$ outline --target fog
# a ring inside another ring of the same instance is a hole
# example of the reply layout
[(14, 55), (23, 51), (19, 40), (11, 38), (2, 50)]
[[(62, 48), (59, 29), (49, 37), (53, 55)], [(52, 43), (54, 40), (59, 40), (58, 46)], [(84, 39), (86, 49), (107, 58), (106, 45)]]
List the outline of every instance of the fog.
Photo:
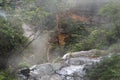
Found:
[[(49, 35), (49, 29), (48, 31), (44, 31), (41, 33), (42, 28), (41, 30), (41, 28), (45, 25), (40, 25), (36, 27), (37, 29), (37, 30), (35, 33), (34, 30), (27, 31), (25, 26), (23, 29), (24, 29), (27, 36), (28, 38), (31, 35), (32, 35), (32, 39), (29, 38), (30, 40), (34, 39), (34, 37), (35, 35), (36, 37), (36, 32), (37, 32), (41, 31), (40, 32), (38, 35), (37, 33), (37, 38), (35, 38), (35, 40), (33, 40), (29, 46), (27, 46), (27, 50), (26, 48), (22, 53), (22, 57), (16, 56), (16, 57), (14, 56), (10, 58), (9, 63), (11, 65), (11, 63), (15, 63), (11, 66), (15, 66), (17, 65), (13, 65), (15, 64), (19, 65), (19, 64), (23, 63), (32, 65), (39, 64), (43, 63), (48, 62), (47, 59), (48, 55), (47, 57), (48, 51), (47, 53), (49, 45), (48, 43)], [(80, 10), (78, 11), (83, 11), (83, 14), (85, 14), (84, 10), (85, 11), (94, 11), (95, 9), (95, 14), (97, 14), (98, 9), (102, 7), (105, 4), (111, 0), (37, 0), (37, 6), (39, 7), (41, 6), (48, 12), (52, 15), (56, 15), (54, 17), (59, 13), (64, 12), (71, 10), (75, 11)], [(4, 13), (5, 12), (0, 11), (0, 15), (3, 15), (1, 16), (6, 17)], [(28, 27), (32, 29), (33, 25), (29, 24), (28, 24), (29, 25)], [(54, 29), (56, 27), (53, 27), (53, 31)], [(41, 21), (44, 22), (44, 21), (45, 20)], [(25, 24), (25, 23), (26, 22), (22, 23)], [(37, 27), (42, 27), (40, 28)], [(116, 0), (112, 0), (114, 1)], [(56, 56), (55, 58), (57, 58)]]

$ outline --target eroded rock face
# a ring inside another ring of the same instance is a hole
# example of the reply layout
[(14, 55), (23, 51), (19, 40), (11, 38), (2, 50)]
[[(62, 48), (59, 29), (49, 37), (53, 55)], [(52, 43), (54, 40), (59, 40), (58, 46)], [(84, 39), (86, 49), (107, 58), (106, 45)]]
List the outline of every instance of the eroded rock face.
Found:
[[(77, 55), (80, 55), (78, 56), (73, 56), (76, 55), (76, 51), (75, 53), (71, 53), (73, 57), (70, 57), (69, 54), (65, 54), (67, 55), (63, 56), (63, 60), (58, 63), (48, 63), (37, 65), (33, 65), (35, 66), (30, 67), (30, 71), (29, 76), (30, 74), (29, 78), (28, 76), (29, 80), (84, 80), (84, 78), (86, 71), (94, 67), (96, 64), (97, 63), (103, 58), (99, 57), (93, 57), (95, 58), (89, 57), (92, 55), (97, 53), (97, 51), (93, 50), (89, 50), (91, 51), (85, 51), (77, 52)], [(83, 56), (80, 56), (81, 54)], [(69, 59), (68, 57), (69, 55)], [(23, 78), (22, 80), (24, 80)]]

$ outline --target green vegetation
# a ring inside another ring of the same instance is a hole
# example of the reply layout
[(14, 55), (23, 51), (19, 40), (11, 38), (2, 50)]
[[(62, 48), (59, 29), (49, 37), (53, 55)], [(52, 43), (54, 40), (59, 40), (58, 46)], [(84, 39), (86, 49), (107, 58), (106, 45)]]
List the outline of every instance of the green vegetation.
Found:
[[(13, 51), (16, 51), (24, 47), (25, 43), (26, 44), (28, 40), (24, 35), (23, 37), (22, 23), (23, 22), (21, 22), (16, 18), (14, 17), (13, 19), (13, 17), (10, 19), (7, 18), (7, 16), (6, 17), (0, 16), (0, 80), (16, 80), (15, 76), (12, 72), (11, 74), (11, 70), (8, 69), (8, 64), (7, 66), (8, 60), (8, 58), (16, 53)], [(5, 10), (6, 12), (6, 14), (3, 15), (8, 15), (7, 12), (10, 12), (8, 11), (12, 9), (11, 7), (13, 6), (10, 6), (12, 3), (8, 1), (8, 2), (5, 0), (0, 0), (0, 9)], [(18, 55), (20, 55), (19, 53)]]
[(0, 71), (0, 80), (17, 80), (16, 76), (13, 74), (9, 72), (11, 71), (7, 70), (3, 70), (5, 71)]
[(24, 44), (28, 41), (26, 40), (28, 39), (23, 36), (22, 27), (21, 30), (19, 26), (22, 26), (20, 25), (14, 25), (8, 21), (1, 17), (0, 24), (0, 38), (1, 36), (0, 41), (0, 55), (3, 56), (7, 56), (12, 55), (10, 53), (12, 50), (22, 46), (24, 46)]
[(114, 55), (110, 57), (105, 59), (102, 61), (101, 60), (101, 64), (100, 62), (96, 67), (96, 68), (93, 69), (88, 72), (87, 76), (89, 79), (90, 80), (120, 80), (120, 55)]
[[(41, 1), (39, 4), (39, 0), (4, 0), (0, 0), (0, 10), (4, 11), (6, 13), (6, 17), (2, 16), (2, 18), (0, 15), (0, 71), (0, 80), (14, 80), (15, 76), (11, 75), (10, 71), (5, 69), (7, 69), (7, 65), (8, 59), (10, 56), (15, 54), (13, 50), (19, 50), (24, 47), (28, 40), (24, 35), (23, 37), (23, 31), (21, 27), (23, 23), (25, 23), (34, 26), (36, 30), (52, 30), (56, 32), (55, 34), (58, 38), (58, 33), (60, 33), (60, 31), (55, 29), (59, 27), (63, 27), (61, 28), (61, 32), (63, 28), (65, 33), (70, 38), (65, 41), (66, 43), (64, 46), (56, 45), (53, 44), (53, 49), (50, 50), (52, 50), (60, 48), (62, 48), (57, 51), (60, 51), (64, 53), (69, 52), (85, 50), (96, 49), (101, 49), (105, 50), (109, 49), (111, 53), (119, 53), (119, 47), (117, 43), (119, 43), (120, 37), (120, 7), (120, 1), (116, 2), (109, 3), (102, 7), (99, 11), (99, 16), (104, 17), (110, 21), (107, 22), (111, 24), (107, 27), (106, 24), (97, 25), (87, 24), (83, 22), (78, 20), (78, 21), (72, 18), (64, 16), (64, 12), (66, 15), (68, 9), (73, 5), (67, 5), (67, 3), (59, 1), (60, 0), (51, 0), (53, 1), (47, 0), (40, 0)], [(100, 64), (98, 64), (96, 68), (92, 70), (88, 73), (90, 80), (119, 80), (120, 68), (119, 70), (120, 64), (120, 55), (116, 55), (102, 61)], [(95, 14), (93, 9), (92, 8), (96, 9), (92, 5), (90, 14), (93, 13), (93, 15)], [(18, 65), (21, 66), (30, 66), (26, 63), (22, 63)], [(57, 15), (61, 17), (58, 18), (64, 18), (57, 21), (56, 17)], [(78, 9), (77, 16), (77, 17), (80, 16), (79, 18), (83, 18), (79, 15), (80, 11)], [(71, 11), (69, 16), (71, 16), (72, 11)], [(74, 7), (79, 9), (78, 5), (77, 7)], [(76, 16), (76, 15), (74, 16), (77, 20)], [(91, 15), (86, 15), (89, 16), (93, 16)], [(98, 55), (100, 54), (95, 54)]]
[[(70, 29), (73, 30), (73, 33), (70, 34), (74, 34), (74, 31), (76, 36), (77, 34), (77, 37), (74, 37), (68, 45), (66, 45), (66, 52), (75, 51), (87, 50), (94, 49), (102, 49), (106, 50), (109, 49), (108, 53), (113, 53), (112, 57), (106, 58), (101, 62), (97, 65), (95, 66), (97, 67), (91, 70), (87, 73), (88, 80), (120, 80), (120, 54), (119, 56), (120, 50), (119, 51), (120, 47), (119, 45), (120, 35), (120, 16), (119, 18), (120, 12), (120, 5), (119, 1), (118, 3), (109, 3), (104, 6), (101, 8), (99, 13), (100, 15), (109, 19), (109, 22), (111, 25), (110, 24), (108, 28), (106, 25), (101, 25), (101, 27), (94, 26), (94, 27), (87, 28), (88, 35), (83, 35), (87, 32), (85, 31), (83, 34), (79, 32), (82, 31), (80, 30), (75, 28), (78, 25), (72, 25), (73, 28), (74, 26), (74, 29)], [(78, 24), (76, 23), (71, 23), (69, 20), (68, 24)], [(84, 28), (88, 27), (85, 24), (84, 23)], [(81, 26), (78, 27), (81, 28)], [(99, 55), (101, 54), (96, 54)], [(119, 55), (114, 55), (117, 54)], [(106, 24), (108, 24), (107, 22)], [(83, 31), (83, 29), (81, 30)]]
[[(9, 57), (15, 54), (14, 51), (18, 50), (24, 47), (25, 43), (26, 44), (28, 40), (24, 35), (23, 37), (23, 31), (20, 24), (18, 26), (19, 21), (18, 23), (15, 24), (17, 25), (12, 24), (11, 22), (7, 20), (2, 17), (0, 17), (0, 71), (1, 69), (0, 74), (0, 80), (16, 80), (15, 77), (16, 76), (12, 76), (15, 74), (11, 74), (9, 70), (5, 70), (7, 69), (7, 65), (8, 59)], [(17, 54), (20, 55), (20, 54), (21, 53)]]
[(120, 1), (116, 1), (118, 2), (110, 3), (106, 4), (100, 11), (100, 13), (101, 15), (110, 19), (112, 24), (113, 29), (112, 30), (113, 33), (110, 35), (113, 36), (116, 40), (120, 39), (120, 16), (119, 18), (120, 12), (120, 7), (119, 9), (120, 5)]
[(87, 39), (87, 37), (90, 33), (90, 29), (89, 31), (90, 27), (88, 25), (81, 22), (72, 20), (72, 19), (69, 18), (62, 21), (64, 22), (62, 24), (68, 25), (65, 27), (67, 27), (66, 31), (70, 36), (70, 37), (67, 42), (64, 49), (65, 49), (66, 52), (64, 53), (71, 51), (79, 51), (81, 50), (79, 49), (84, 50), (82, 49), (83, 47), (82, 45), (82, 48), (76, 49), (75, 47), (78, 45), (79, 45), (84, 42), (82, 42), (86, 37)]
[(108, 49), (110, 45), (111, 45), (117, 42), (117, 40), (112, 36), (110, 35), (113, 34), (113, 33), (107, 30), (103, 29), (94, 29), (96, 30), (92, 30), (88, 36), (80, 42), (75, 44), (72, 48), (72, 51), (89, 50), (94, 48), (99, 49)]
[[(70, 47), (67, 52), (72, 51), (88, 50), (95, 48), (96, 49), (107, 49), (112, 45), (116, 43), (120, 40), (120, 17), (119, 19), (120, 12), (120, 8), (119, 10), (120, 5), (118, 4), (120, 4), (118, 0), (118, 3), (109, 3), (104, 6), (99, 10), (99, 14), (102, 16), (107, 18), (108, 20), (109, 18), (109, 23), (110, 23), (112, 24), (108, 26), (110, 27), (106, 27), (106, 26), (101, 24), (101, 27), (96, 27), (100, 25), (98, 25), (93, 27), (90, 26), (90, 27), (86, 29), (88, 32), (88, 34), (86, 35), (83, 34), (87, 33), (85, 32), (82, 34), (81, 31), (81, 30), (77, 29), (73, 30), (75, 29), (70, 29), (74, 31), (72, 32), (80, 32), (76, 34), (82, 38), (80, 40), (78, 37), (76, 39), (74, 38), (70, 44), (69, 42)], [(74, 43), (74, 40), (78, 40), (76, 43), (72, 44), (73, 41)], [(81, 25), (85, 27), (84, 28), (88, 27), (84, 24), (85, 25)], [(79, 28), (82, 28), (80, 25)], [(80, 36), (83, 35), (84, 36), (82, 37)], [(108, 24), (107, 22), (106, 24)], [(73, 25), (72, 27), (74, 27)]]
[[(106, 46), (107, 45), (107, 50), (109, 47), (109, 52), (114, 54), (110, 57), (106, 58), (97, 65), (96, 68), (92, 69), (93, 70), (88, 71), (87, 76), (89, 80), (120, 80), (120, 56), (119, 52), (120, 54), (119, 48), (120, 48), (119, 44), (120, 36), (120, 17), (119, 19), (120, 12), (119, 5), (120, 7), (119, 2), (117, 3), (110, 3), (106, 5), (100, 10), (100, 14), (101, 14), (105, 17), (106, 17), (110, 19), (112, 24), (111, 28), (108, 28), (108, 30), (105, 29), (104, 34), (101, 34), (107, 36), (104, 39), (100, 38), (100, 40), (101, 40), (103, 44), (102, 45), (101, 44), (102, 48)], [(105, 42), (105, 46), (104, 44)], [(107, 44), (106, 43), (107, 41)]]

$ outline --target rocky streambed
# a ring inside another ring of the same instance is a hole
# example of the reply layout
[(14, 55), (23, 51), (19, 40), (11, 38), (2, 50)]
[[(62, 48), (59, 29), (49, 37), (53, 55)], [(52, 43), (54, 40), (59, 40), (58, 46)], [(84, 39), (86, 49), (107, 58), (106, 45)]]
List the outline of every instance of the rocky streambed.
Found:
[(55, 63), (46, 63), (38, 65), (34, 65), (27, 70), (29, 71), (25, 73), (29, 75), (26, 76), (25, 74), (21, 74), (21, 75), (20, 79), (23, 80), (27, 80), (25, 79), (30, 80), (85, 80), (84, 78), (86, 71), (90, 69), (95, 67), (96, 63), (100, 62), (101, 59), (102, 61), (102, 57), (96, 56), (97, 53), (98, 55), (98, 51), (100, 55), (100, 53), (104, 53), (104, 51), (100, 50), (92, 49), (94, 50), (84, 51), (69, 53), (65, 54), (59, 62)]

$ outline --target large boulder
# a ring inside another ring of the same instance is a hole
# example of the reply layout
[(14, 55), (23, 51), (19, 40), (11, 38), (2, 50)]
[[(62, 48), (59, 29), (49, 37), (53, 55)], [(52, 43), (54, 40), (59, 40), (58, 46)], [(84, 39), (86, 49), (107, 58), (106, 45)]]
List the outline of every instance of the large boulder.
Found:
[[(37, 65), (30, 67), (29, 80), (84, 80), (84, 78), (86, 71), (92, 68), (95, 68), (93, 67), (97, 64), (96, 63), (100, 62), (100, 61), (102, 58), (98, 56), (96, 57), (90, 57), (92, 56), (96, 54), (97, 54), (98, 50), (94, 49), (93, 50), (85, 51), (76, 52), (69, 54), (69, 53), (63, 56), (62, 61), (61, 61), (57, 63), (48, 63)], [(99, 49), (99, 52), (103, 52), (102, 50), (100, 51)]]

